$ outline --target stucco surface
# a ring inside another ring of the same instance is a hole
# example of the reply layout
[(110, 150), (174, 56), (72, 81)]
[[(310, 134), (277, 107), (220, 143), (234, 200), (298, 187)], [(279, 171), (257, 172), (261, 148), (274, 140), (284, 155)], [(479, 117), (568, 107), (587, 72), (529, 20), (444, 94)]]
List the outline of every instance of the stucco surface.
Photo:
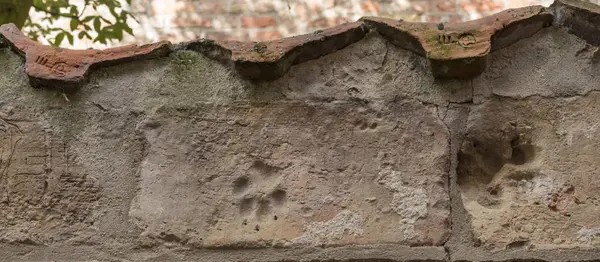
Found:
[(76, 93), (66, 95), (49, 89), (30, 88), (21, 58), (7, 49), (0, 49), (0, 183), (0, 261), (95, 260), (316, 261), (450, 261), (506, 261), (514, 259), (556, 261), (600, 259), (600, 212), (597, 153), (598, 143), (600, 72), (594, 48), (563, 29), (550, 28), (490, 55), (486, 72), (471, 80), (435, 80), (427, 69), (427, 60), (391, 44), (374, 33), (338, 52), (293, 66), (284, 77), (268, 83), (242, 80), (228, 68), (194, 51), (176, 51), (168, 57), (105, 68), (90, 74), (90, 82)]
[(435, 109), (413, 101), (401, 101), (383, 105), (378, 109), (352, 102), (338, 102), (309, 104), (292, 102), (260, 105), (201, 105), (191, 108), (159, 107), (143, 121), (140, 128), (148, 142), (147, 154), (140, 167), (140, 190), (130, 212), (146, 229), (144, 236), (159, 238), (163, 235), (174, 234), (175, 241), (186, 241), (201, 246), (273, 245), (277, 246), (300, 245), (322, 246), (352, 244), (399, 243), (410, 245), (441, 245), (448, 234), (449, 197), (447, 193), (448, 131), (435, 114)]
[(473, 81), (476, 90), (480, 90), (482, 98), (479, 103), (471, 108), (466, 125), (466, 134), (458, 158), (458, 184), (461, 188), (465, 208), (471, 214), (473, 230), (480, 244), (490, 249), (532, 248), (537, 249), (588, 247), (598, 246), (599, 204), (597, 200), (597, 158), (595, 153), (598, 141), (597, 123), (598, 119), (597, 102), (600, 85), (598, 78), (600, 67), (592, 54), (598, 49), (561, 30), (550, 28), (539, 33), (526, 42), (516, 44), (493, 55), (490, 70)]

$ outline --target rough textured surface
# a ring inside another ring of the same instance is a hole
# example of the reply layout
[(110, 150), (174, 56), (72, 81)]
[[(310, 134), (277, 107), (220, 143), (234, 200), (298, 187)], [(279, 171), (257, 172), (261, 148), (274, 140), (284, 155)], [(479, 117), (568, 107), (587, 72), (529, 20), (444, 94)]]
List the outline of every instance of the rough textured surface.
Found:
[(58, 89), (65, 92), (73, 92), (83, 84), (90, 69), (102, 66), (108, 66), (120, 63), (130, 62), (137, 59), (157, 57), (164, 56), (170, 52), (170, 43), (166, 42), (161, 42), (140, 47), (133, 45), (103, 50), (73, 50), (54, 48), (42, 45), (28, 38), (13, 24), (5, 24), (0, 27), (0, 33), (13, 50), (26, 58), (26, 72), (30, 78), (32, 86), (37, 87), (50, 87)]
[[(180, 44), (176, 49), (198, 51), (211, 58), (233, 67), (242, 78), (252, 80), (274, 80), (283, 76), (291, 66), (332, 53), (360, 40), (370, 31), (376, 31), (395, 45), (427, 58), (432, 75), (436, 78), (447, 78), (470, 79), (482, 73), (486, 67), (489, 53), (506, 47), (520, 40), (531, 36), (540, 30), (553, 24), (567, 28), (575, 34), (591, 44), (600, 44), (598, 26), (600, 19), (600, 9), (592, 4), (573, 1), (565, 1), (557, 0), (550, 9), (539, 6), (533, 6), (508, 10), (476, 20), (453, 24), (443, 24), (405, 22), (386, 18), (365, 18), (353, 23), (347, 23), (309, 34), (264, 42), (218, 41), (202, 39)], [(65, 91), (74, 91), (83, 83), (90, 68), (110, 65), (138, 59), (166, 56), (171, 51), (169, 42), (162, 42), (140, 47), (132, 46), (103, 50), (93, 50), (79, 51), (45, 47), (28, 39), (12, 24), (3, 26), (0, 30), (0, 34), (16, 51), (27, 58), (27, 73), (32, 81), (32, 85), (53, 87)]]
[(271, 80), (281, 77), (287, 70), (290, 65), (312, 59), (337, 50), (361, 39), (366, 29), (376, 31), (393, 43), (402, 48), (428, 58), (433, 75), (437, 78), (471, 78), (479, 74), (486, 68), (486, 57), (491, 51), (503, 48), (519, 40), (530, 36), (552, 23), (553, 17), (543, 6), (534, 6), (504, 11), (478, 20), (453, 24), (415, 23), (383, 18), (363, 18), (358, 22), (345, 24), (312, 34), (261, 43), (248, 43), (232, 41), (218, 42), (202, 40), (189, 43), (195, 49), (219, 60), (230, 61), (234, 63), (237, 71), (245, 78), (256, 80)]
[[(6, 49), (0, 52), (0, 67), (10, 69), (0, 76), (3, 116), (7, 123), (7, 132), (18, 127), (25, 142), (42, 149), (30, 150), (19, 142), (15, 148), (19, 157), (3, 154), (2, 167), (10, 165), (9, 196), (16, 201), (18, 195), (54, 197), (59, 204), (49, 206), (27, 199), (12, 204), (13, 221), (3, 217), (0, 242), (4, 243), (2, 251), (9, 260), (82, 259), (179, 260), (210, 257), (211, 261), (303, 261), (335, 259), (354, 261), (377, 259), (382, 261), (445, 260), (443, 245), (449, 235), (448, 154), (449, 131), (441, 120), (439, 106), (414, 99), (395, 97), (383, 98), (373, 89), (358, 99), (347, 94), (336, 99), (310, 90), (275, 90), (276, 82), (255, 86), (232, 75), (228, 68), (196, 52), (180, 51), (167, 58), (129, 64), (99, 70), (81, 91), (67, 97), (51, 90), (30, 88), (19, 57)], [(374, 43), (385, 49), (388, 45), (374, 34), (345, 51), (361, 53)], [(333, 68), (342, 68), (350, 62), (337, 55), (313, 62), (333, 64)], [(384, 63), (386, 67), (414, 54), (389, 46), (395, 57)], [(37, 168), (26, 185), (15, 172)], [(29, 164), (17, 161), (22, 155), (44, 156)], [(60, 166), (63, 154), (68, 154), (70, 173)], [(37, 142), (41, 133), (61, 143)], [(3, 133), (3, 148), (10, 149), (10, 133)], [(429, 87), (416, 86), (414, 93), (428, 94)], [(414, 58), (419, 67), (426, 66), (424, 59)], [(434, 94), (439, 103), (443, 103), (443, 95)], [(66, 252), (75, 248), (86, 251)], [(69, 183), (76, 174), (79, 180)], [(65, 179), (52, 181), (53, 176)]]
[(595, 151), (598, 135), (594, 125), (598, 121), (597, 102), (600, 85), (597, 79), (600, 69), (592, 56), (596, 48), (561, 28), (549, 28), (541, 31), (529, 40), (515, 44), (490, 56), (490, 69), (473, 80), (475, 105), (454, 110), (455, 123), (448, 123), (455, 136), (452, 151), (456, 157), (453, 167), (456, 171), (455, 181), (451, 183), (453, 203), (453, 234), (447, 246), (451, 247), (451, 258), (460, 261), (486, 261), (491, 256), (500, 260), (585, 261), (598, 259), (599, 237), (597, 233), (600, 204), (597, 200), (598, 189)]
[[(521, 101), (490, 100), (474, 108), (469, 117), (466, 138), (459, 153), (458, 184), (462, 189), (465, 208), (473, 216), (472, 223), (476, 237), (484, 248), (494, 249), (527, 248), (531, 246), (542, 249), (555, 248), (591, 247), (600, 245), (600, 203), (596, 196), (600, 187), (594, 171), (598, 168), (595, 154), (598, 117), (597, 103), (600, 97), (594, 92), (583, 98), (572, 98), (554, 99), (532, 98)], [(493, 116), (494, 122), (482, 121)]]
[(381, 18), (365, 18), (364, 20), (392, 42), (400, 47), (428, 57), (432, 72), (435, 77), (457, 78), (470, 78), (479, 74), (486, 68), (486, 56), (492, 51), (503, 48), (523, 38), (529, 37), (541, 29), (550, 25), (553, 16), (540, 5), (512, 10), (508, 10), (477, 20), (454, 24), (434, 24), (414, 23)]
[(553, 3), (552, 8), (555, 8), (557, 24), (568, 28), (570, 32), (585, 40), (589, 43), (595, 45), (600, 45), (600, 30), (598, 26), (600, 22), (600, 7), (591, 3), (573, 0), (561, 0)]
[(247, 82), (226, 65), (193, 50), (177, 50), (167, 57), (98, 69), (78, 93), (65, 95), (52, 89), (31, 89), (22, 58), (4, 47), (0, 53), (0, 137), (0, 261), (116, 261), (534, 261), (598, 261), (600, 252), (600, 211), (597, 155), (600, 89), (597, 47), (561, 26), (551, 26), (526, 39), (489, 54), (487, 71), (470, 80), (435, 79), (429, 71), (427, 59), (390, 42), (376, 32), (367, 32), (361, 40), (334, 53), (290, 67), (288, 73), (273, 82)]
[[(171, 240), (201, 247), (258, 245), (279, 246), (335, 246), (351, 244), (397, 243), (414, 246), (443, 244), (448, 234), (447, 155), (447, 131), (433, 109), (413, 101), (400, 101), (375, 109), (357, 103), (307, 104), (286, 103), (282, 104), (214, 107), (209, 105), (187, 109), (163, 107), (156, 109), (141, 128), (149, 145), (148, 154), (140, 168), (141, 188), (130, 213), (145, 230), (144, 235), (158, 239), (172, 234)], [(398, 152), (395, 148), (404, 148), (409, 154)]]

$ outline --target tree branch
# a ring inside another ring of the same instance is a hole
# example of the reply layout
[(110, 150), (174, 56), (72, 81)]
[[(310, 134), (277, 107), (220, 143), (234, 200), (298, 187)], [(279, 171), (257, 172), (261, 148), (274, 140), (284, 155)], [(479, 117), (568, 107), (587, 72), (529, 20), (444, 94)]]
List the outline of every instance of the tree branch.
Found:
[(58, 13), (52, 12), (50, 11), (35, 5), (33, 5), (33, 8), (37, 11), (42, 12), (55, 16), (59, 16), (68, 18), (75, 19), (78, 21), (80, 21), (79, 17), (77, 16), (72, 15), (63, 13)]
[(79, 17), (83, 16), (84, 13), (89, 3), (89, 0), (86, 0), (84, 4), (84, 5), (83, 9), (79, 15)]

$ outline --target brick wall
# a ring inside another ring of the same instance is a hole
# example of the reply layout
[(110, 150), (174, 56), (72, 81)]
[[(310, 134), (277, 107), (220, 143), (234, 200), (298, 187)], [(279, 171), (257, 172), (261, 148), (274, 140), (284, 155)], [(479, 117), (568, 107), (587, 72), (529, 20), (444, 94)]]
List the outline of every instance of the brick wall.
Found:
[(538, 4), (549, 5), (551, 0), (286, 0), (133, 0), (132, 10), (139, 18), (141, 25), (136, 28), (137, 37), (127, 41), (146, 42), (166, 39), (177, 42), (198, 38), (228, 39), (265, 41), (293, 35), (302, 34), (329, 27), (345, 22), (354, 21), (364, 16), (380, 16), (422, 22), (455, 22), (474, 19), (506, 9)]
[[(532, 5), (550, 5), (553, 0), (132, 0), (132, 4), (129, 8), (138, 18), (139, 23), (131, 23), (135, 36), (128, 36), (121, 42), (104, 45), (85, 40), (76, 39), (74, 47), (63, 42), (64, 47), (81, 49), (90, 48), (103, 48), (135, 43), (139, 44), (167, 40), (179, 42), (200, 38), (264, 41), (311, 32), (346, 22), (355, 21), (364, 16), (377, 16), (421, 22), (455, 22), (476, 19), (509, 8), (515, 8)], [(56, 22), (65, 28), (69, 28), (68, 20), (63, 19)], [(83, 5), (83, 0), (70, 0), (76, 4)], [(588, 0), (599, 4), (600, 0)], [(42, 19), (34, 14), (33, 19)]]

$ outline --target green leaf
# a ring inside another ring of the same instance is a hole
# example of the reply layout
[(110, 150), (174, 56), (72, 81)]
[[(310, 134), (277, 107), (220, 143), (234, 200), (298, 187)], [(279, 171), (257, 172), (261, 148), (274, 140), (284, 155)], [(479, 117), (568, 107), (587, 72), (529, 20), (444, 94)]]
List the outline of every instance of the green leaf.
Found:
[(46, 6), (46, 1), (40, 0), (34, 0), (34, 3), (33, 3), (35, 6), (44, 7)]
[(122, 40), (123, 38), (123, 32), (122, 28), (115, 28), (113, 31), (115, 38), (119, 39), (117, 40)]
[(50, 15), (54, 18), (58, 18), (60, 13), (60, 7), (56, 5), (52, 5), (51, 7), (50, 5), (50, 12), (54, 14)]
[(84, 18), (80, 21), (83, 23), (86, 23), (90, 21), (96, 17), (97, 16), (88, 16)]
[(123, 28), (124, 31), (128, 33), (128, 34), (132, 36), (134, 35), (133, 32), (132, 28), (130, 28), (126, 23), (125, 26)]
[(54, 44), (55, 46), (59, 46), (63, 40), (65, 36), (65, 34), (66, 33), (62, 32), (56, 35), (55, 40)]
[(94, 20), (93, 26), (94, 24), (94, 30), (96, 31), (100, 31), (101, 29), (101, 22), (99, 18), (97, 16)]
[[(83, 8), (87, 11), (105, 9), (109, 11), (109, 15), (103, 15), (97, 12), (91, 15), (79, 16), (82, 6), (73, 4), (71, 0), (27, 0), (34, 4), (36, 12), (41, 17), (34, 23), (30, 19), (26, 19), (24, 23), (24, 31), (32, 38), (38, 37), (49, 41), (52, 45), (57, 46), (64, 42), (66, 37), (70, 44), (74, 44), (74, 37), (76, 36), (80, 39), (90, 39), (96, 42), (105, 44), (114, 40), (122, 40), (124, 32), (133, 36), (133, 30), (127, 23), (129, 17), (137, 21), (134, 15), (122, 9), (122, 5), (131, 4), (132, 0), (88, 0), (80, 1), (84, 4)], [(67, 18), (69, 22), (69, 30), (64, 30), (56, 24), (61, 19)], [(14, 2), (20, 2), (24, 0), (7, 0)]]
[(98, 32), (98, 36), (94, 39), (94, 43), (95, 42), (105, 43), (106, 42), (105, 38), (105, 33), (103, 32)]
[(75, 19), (72, 19), (70, 22), (70, 27), (71, 31), (72, 31), (76, 30), (79, 25), (79, 21)]
[(65, 33), (67, 38), (70, 45), (73, 45), (74, 41), (74, 39), (73, 35), (69, 33)]
[(118, 20), (119, 16), (117, 12), (116, 12), (114, 8), (110, 8), (109, 10), (110, 12), (113, 16), (114, 17)]
[(69, 7), (69, 3), (68, 0), (55, 0), (54, 3), (57, 7)]

